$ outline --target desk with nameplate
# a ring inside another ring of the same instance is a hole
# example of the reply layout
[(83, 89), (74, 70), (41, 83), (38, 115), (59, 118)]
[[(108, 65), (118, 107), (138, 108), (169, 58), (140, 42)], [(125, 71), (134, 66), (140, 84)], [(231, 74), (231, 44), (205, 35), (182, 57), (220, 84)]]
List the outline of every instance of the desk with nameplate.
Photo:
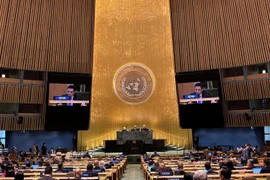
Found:
[(118, 132), (117, 133), (117, 144), (120, 145), (124, 144), (128, 141), (141, 141), (146, 144), (153, 144), (153, 132), (151, 131), (120, 131)]

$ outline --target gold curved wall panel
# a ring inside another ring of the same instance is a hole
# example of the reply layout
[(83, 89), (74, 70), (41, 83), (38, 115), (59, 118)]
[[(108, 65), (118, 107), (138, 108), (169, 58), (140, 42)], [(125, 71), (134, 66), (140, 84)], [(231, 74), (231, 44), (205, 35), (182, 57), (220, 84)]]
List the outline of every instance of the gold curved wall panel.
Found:
[(30, 70), (68, 72), (87, 73), (91, 74), (92, 70), (93, 42), (94, 7), (95, 0), (1, 0), (0, 13), (0, 67)]
[(201, 70), (241, 66), (269, 62), (270, 52), (270, 29), (269, 14), (270, 4), (268, 0), (182, 0), (171, 0), (172, 27), (174, 52), (176, 68), (176, 72), (192, 71)]
[[(169, 0), (136, 0), (132, 1), (128, 0), (115, 0), (111, 1), (105, 0), (96, 0), (94, 55), (93, 71), (90, 130), (88, 131), (79, 131), (79, 146), (86, 146), (90, 148), (103, 144), (106, 139), (116, 139), (116, 131), (121, 130), (124, 125), (129, 129), (135, 124), (140, 127), (145, 124), (154, 131), (154, 138), (167, 139), (168, 143), (191, 146), (191, 130), (183, 130), (179, 127), (178, 108), (176, 93), (175, 77), (170, 15)], [(127, 104), (121, 101), (114, 92), (113, 85), (113, 79), (115, 74), (119, 68), (128, 63), (139, 63), (144, 65), (150, 69), (155, 77), (156, 83), (155, 89), (151, 97), (146, 102), (136, 105)]]

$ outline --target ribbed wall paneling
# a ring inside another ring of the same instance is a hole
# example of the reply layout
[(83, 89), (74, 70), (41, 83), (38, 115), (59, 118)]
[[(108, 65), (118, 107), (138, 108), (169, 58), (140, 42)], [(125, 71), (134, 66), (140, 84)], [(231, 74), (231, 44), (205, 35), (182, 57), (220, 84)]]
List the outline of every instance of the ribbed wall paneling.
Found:
[(41, 104), (45, 103), (44, 96), (45, 98), (45, 91), (44, 86), (30, 86), (24, 85), (6, 84), (0, 84), (0, 103), (20, 103), (37, 104)]
[(85, 73), (92, 74), (93, 52), (93, 42), (94, 10), (95, 0), (17, 0), (13, 1), (7, 0), (1, 0), (0, 15), (0, 67), (30, 70)]
[(180, 72), (201, 70), (242, 66), (247, 65), (269, 62), (270, 45), (270, 23), (269, 19), (270, 11), (270, 3), (266, 0), (248, 0), (250, 1), (241, 0), (171, 0), (171, 13), (174, 51), (176, 72)]
[(23, 122), (22, 124), (18, 124), (18, 118), (16, 117), (0, 117), (0, 129), (3, 130), (8, 130), (6, 131), (14, 130), (44, 130), (44, 125), (43, 125), (40, 117), (25, 117), (23, 118)]
[(224, 98), (225, 101), (238, 100), (259, 99), (266, 98), (270, 98), (270, 93), (269, 89), (270, 85), (270, 79), (266, 79), (262, 80), (246, 81), (241, 82), (227, 83), (222, 85), (223, 90)]
[(249, 121), (245, 119), (247, 118), (243, 115), (245, 114), (227, 114), (225, 117), (225, 126), (228, 127), (241, 127), (258, 126), (256, 127), (263, 126), (269, 126), (270, 124), (270, 113), (256, 113), (254, 114), (250, 114), (251, 118), (251, 120)]

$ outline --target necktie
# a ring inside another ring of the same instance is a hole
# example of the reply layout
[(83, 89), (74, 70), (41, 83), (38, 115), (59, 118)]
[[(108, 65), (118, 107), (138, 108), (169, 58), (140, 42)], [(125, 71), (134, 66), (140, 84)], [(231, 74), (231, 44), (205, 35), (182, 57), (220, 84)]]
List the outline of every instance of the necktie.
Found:
[(196, 102), (198, 103), (196, 104), (203, 104), (202, 98), (202, 94), (200, 94), (200, 100)]
[[(73, 106), (73, 103), (70, 102), (66, 105), (70, 106)], [(68, 98), (72, 101), (73, 99), (73, 97)]]

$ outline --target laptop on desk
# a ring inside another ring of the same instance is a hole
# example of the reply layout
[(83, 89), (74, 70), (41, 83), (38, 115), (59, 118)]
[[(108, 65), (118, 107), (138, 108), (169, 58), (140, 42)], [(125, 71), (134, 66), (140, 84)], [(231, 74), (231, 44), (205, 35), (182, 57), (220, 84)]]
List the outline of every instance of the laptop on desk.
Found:
[(68, 172), (72, 172), (73, 170), (73, 168), (63, 168)]
[(36, 169), (40, 166), (38, 165), (32, 165), (31, 168)]
[(255, 167), (257, 168), (253, 168), (253, 173), (255, 174), (259, 174), (262, 168), (263, 167)]

